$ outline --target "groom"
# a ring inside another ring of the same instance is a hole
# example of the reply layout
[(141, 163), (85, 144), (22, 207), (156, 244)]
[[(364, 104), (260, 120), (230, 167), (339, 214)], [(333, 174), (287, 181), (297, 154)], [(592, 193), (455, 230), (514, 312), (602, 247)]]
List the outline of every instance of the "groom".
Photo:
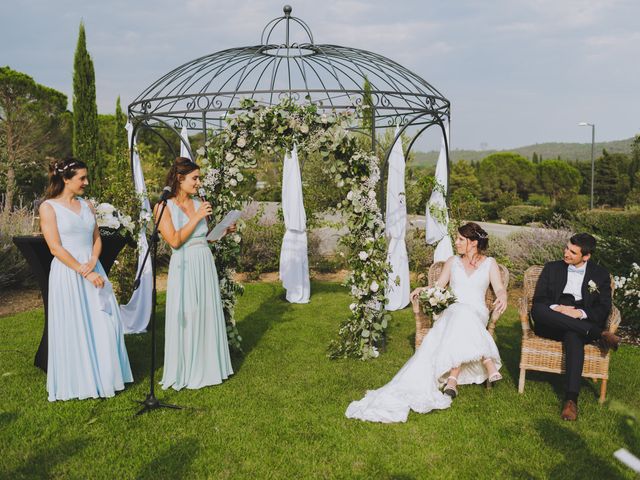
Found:
[(604, 349), (617, 349), (621, 338), (606, 330), (606, 321), (611, 309), (611, 290), (609, 273), (602, 267), (589, 261), (596, 244), (595, 237), (586, 233), (580, 233), (571, 237), (564, 251), (564, 257), (562, 261), (549, 262), (544, 266), (535, 289), (531, 314), (536, 335), (563, 342), (565, 353), (566, 387), (565, 399), (561, 415), (564, 420), (577, 420), (577, 405), (584, 360), (584, 345), (597, 340)]

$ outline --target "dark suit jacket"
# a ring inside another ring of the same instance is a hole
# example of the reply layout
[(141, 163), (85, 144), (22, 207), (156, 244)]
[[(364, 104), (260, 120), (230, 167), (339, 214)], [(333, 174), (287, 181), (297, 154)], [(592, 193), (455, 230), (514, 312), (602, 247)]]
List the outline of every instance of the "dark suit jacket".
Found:
[[(606, 269), (588, 260), (581, 291), (584, 304), (582, 308), (585, 312), (589, 321), (604, 329), (612, 306), (610, 276)], [(546, 263), (537, 282), (532, 304), (540, 303), (548, 306), (559, 303), (559, 299), (567, 283), (568, 266), (563, 260)], [(591, 292), (588, 284), (591, 279), (597, 286), (597, 291)]]

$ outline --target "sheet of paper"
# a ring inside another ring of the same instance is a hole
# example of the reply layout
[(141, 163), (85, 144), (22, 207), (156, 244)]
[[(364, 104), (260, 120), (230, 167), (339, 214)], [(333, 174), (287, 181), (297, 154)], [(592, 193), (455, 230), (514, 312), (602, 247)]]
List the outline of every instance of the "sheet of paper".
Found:
[(223, 236), (225, 231), (228, 227), (232, 225), (239, 219), (241, 215), (241, 211), (237, 210), (230, 210), (226, 215), (211, 231), (206, 237), (207, 241), (215, 241), (220, 240)]

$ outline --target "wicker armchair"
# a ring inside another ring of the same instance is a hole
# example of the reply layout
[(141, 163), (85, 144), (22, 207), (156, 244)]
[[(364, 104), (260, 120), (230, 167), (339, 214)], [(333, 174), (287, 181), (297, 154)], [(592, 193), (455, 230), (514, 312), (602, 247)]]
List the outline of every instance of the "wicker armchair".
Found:
[[(424, 338), (428, 333), (431, 327), (432, 323), (431, 319), (421, 309), (417, 300), (412, 303), (416, 326), (415, 348), (417, 349), (421, 344)], [(496, 298), (492, 288), (490, 286), (487, 290), (485, 299), (487, 307), (490, 312), (490, 318), (487, 327), (490, 334), (495, 338), (494, 330), (498, 317), (493, 308), (493, 303)], [(430, 267), (428, 273), (428, 285), (433, 287), (444, 266), (444, 262), (435, 262)], [(509, 281), (509, 272), (507, 268), (500, 264), (498, 264), (500, 271), (502, 281), (505, 289), (507, 289)]]
[[(565, 373), (565, 360), (562, 342), (536, 336), (530, 326), (530, 313), (532, 306), (532, 301), (538, 279), (542, 270), (543, 266), (532, 266), (525, 271), (524, 280), (523, 296), (520, 300), (519, 311), (523, 333), (521, 350), (520, 373), (518, 389), (519, 393), (524, 393), (526, 370), (532, 370), (555, 373)], [(585, 346), (585, 358), (582, 376), (594, 379), (595, 381), (602, 380), (599, 400), (601, 404), (605, 401), (610, 357), (610, 353), (604, 351), (597, 346), (589, 344)], [(613, 305), (607, 321), (607, 327), (610, 332), (615, 333), (621, 321), (620, 311)], [(615, 286), (612, 278), (611, 284), (612, 296)]]

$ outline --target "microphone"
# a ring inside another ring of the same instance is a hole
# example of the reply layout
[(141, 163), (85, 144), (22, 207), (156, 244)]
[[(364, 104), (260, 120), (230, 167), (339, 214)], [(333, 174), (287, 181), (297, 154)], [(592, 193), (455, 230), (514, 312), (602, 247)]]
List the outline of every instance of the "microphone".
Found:
[[(205, 189), (201, 187), (201, 188), (198, 189), (198, 194), (202, 202), (206, 202), (206, 194)], [(206, 218), (207, 223), (209, 223), (211, 222), (211, 218), (208, 214)]]
[(167, 186), (165, 186), (162, 191), (161, 197), (160, 198), (160, 202), (165, 202), (168, 198), (171, 193), (171, 187)]

